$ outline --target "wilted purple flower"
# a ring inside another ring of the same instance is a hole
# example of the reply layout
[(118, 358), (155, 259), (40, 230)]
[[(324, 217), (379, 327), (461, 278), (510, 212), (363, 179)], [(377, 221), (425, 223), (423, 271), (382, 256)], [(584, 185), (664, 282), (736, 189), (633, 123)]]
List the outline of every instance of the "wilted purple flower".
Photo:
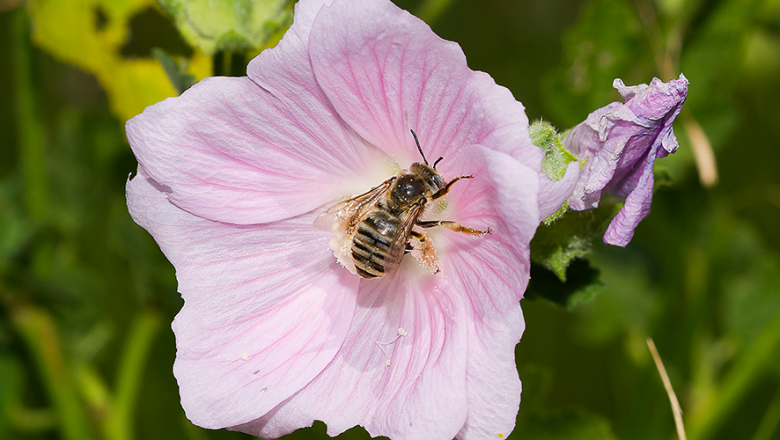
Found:
[[(152, 234), (176, 269), (184, 305), (173, 324), (178, 350), (174, 368), (186, 414), (195, 424), (209, 428), (229, 427), (264, 437), (276, 437), (323, 419), (332, 436), (360, 424), (372, 435), (394, 438), (500, 438), (513, 430), (521, 388), (514, 361), (514, 348), (525, 327), (519, 303), (529, 278), (529, 243), (540, 220), (551, 214), (568, 196), (574, 181), (556, 184), (541, 173), (542, 152), (531, 144), (524, 107), (485, 73), (470, 71), (459, 45), (439, 39), (424, 23), (385, 0), (303, 0), (297, 4), (294, 23), (281, 42), (249, 62), (248, 77), (205, 79), (180, 96), (150, 107), (127, 123), (128, 138), (139, 163), (138, 175), (127, 183), (128, 203), (132, 217)], [(475, 229), (492, 229), (492, 235), (474, 237), (437, 227), (428, 231), (439, 257), (441, 273), (434, 274), (406, 256), (394, 278), (363, 280), (340, 265), (328, 245), (332, 234), (312, 227), (318, 213), (340, 199), (366, 191), (421, 158), (409, 131), (415, 129), (427, 158), (443, 157), (437, 168), (448, 179), (464, 174), (475, 176), (454, 186), (444, 202), (428, 209), (429, 218), (456, 220)]]
[(597, 207), (603, 193), (626, 198), (625, 205), (611, 223), (604, 236), (605, 243), (624, 247), (629, 243), (639, 222), (647, 216), (650, 210), (654, 182), (653, 167), (656, 158), (664, 157), (676, 151), (678, 143), (672, 128), (672, 123), (681, 110), (687, 95), (688, 81), (682, 73), (679, 79), (664, 83), (655, 77), (649, 85), (625, 86), (620, 79), (615, 79), (613, 85), (625, 99), (625, 103), (614, 102), (590, 114), (586, 120), (571, 130), (564, 140), (564, 146), (584, 164), (577, 184), (569, 200), (569, 208), (576, 210), (584, 210)]

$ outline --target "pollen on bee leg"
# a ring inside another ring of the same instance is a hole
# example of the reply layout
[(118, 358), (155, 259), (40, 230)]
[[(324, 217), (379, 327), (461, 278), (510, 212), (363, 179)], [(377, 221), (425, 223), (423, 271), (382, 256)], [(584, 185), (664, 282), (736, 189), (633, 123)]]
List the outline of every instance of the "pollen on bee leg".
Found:
[(351, 240), (346, 240), (343, 233), (341, 234), (334, 233), (334, 235), (329, 242), (329, 246), (340, 264), (352, 273), (357, 274), (356, 269), (351, 257)]
[(418, 236), (413, 235), (410, 241), (412, 248), (411, 255), (423, 266), (435, 274), (440, 271), (440, 265), (439, 260), (432, 242), (424, 232), (417, 232)]

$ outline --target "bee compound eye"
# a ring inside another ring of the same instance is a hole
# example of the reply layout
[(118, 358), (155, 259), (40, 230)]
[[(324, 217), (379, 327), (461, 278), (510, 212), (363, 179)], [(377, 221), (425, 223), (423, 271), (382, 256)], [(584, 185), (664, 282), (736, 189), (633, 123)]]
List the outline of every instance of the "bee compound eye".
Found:
[(437, 174), (433, 175), (432, 180), (433, 186), (437, 189), (435, 190), (441, 189), (444, 185), (444, 181), (441, 175)]

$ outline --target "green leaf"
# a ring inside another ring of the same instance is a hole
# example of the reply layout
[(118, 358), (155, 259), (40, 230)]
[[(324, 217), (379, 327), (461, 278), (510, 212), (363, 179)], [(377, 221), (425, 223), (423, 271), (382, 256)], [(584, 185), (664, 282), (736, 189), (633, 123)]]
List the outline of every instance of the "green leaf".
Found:
[[(534, 145), (542, 149), (545, 155), (542, 162), (542, 171), (553, 180), (559, 181), (565, 174), (567, 165), (571, 162), (578, 160), (563, 147), (562, 137), (551, 124), (542, 120), (533, 122), (529, 128), (531, 138)], [(544, 220), (545, 224), (549, 224), (563, 215), (568, 209), (568, 202), (565, 202), (557, 211)]]
[(548, 122), (542, 120), (533, 122), (529, 128), (531, 138), (535, 146), (539, 147), (543, 150), (545, 155), (542, 164), (542, 171), (552, 179), (557, 181), (563, 178), (568, 163), (578, 160), (564, 148), (562, 140), (563, 138), (552, 125)]
[[(77, 66), (95, 75), (102, 88), (106, 91), (113, 113), (124, 121), (142, 112), (144, 108), (176, 94), (160, 64), (152, 58), (126, 58), (120, 53), (131, 32), (129, 24), (133, 17), (153, 6), (152, 0), (99, 0), (74, 2), (67, 0), (32, 0), (27, 4), (32, 26), (34, 42), (60, 60)], [(196, 50), (188, 62), (191, 70), (199, 80), (211, 75), (211, 59)], [(106, 21), (98, 26), (97, 21)]]
[(561, 281), (557, 274), (540, 265), (531, 263), (531, 279), (525, 293), (525, 298), (530, 299), (544, 298), (570, 310), (575, 308), (580, 304), (590, 301), (603, 290), (604, 286), (600, 279), (600, 270), (591, 266), (589, 261), (585, 259), (575, 259), (567, 267), (565, 276), (566, 282)]
[(293, 16), (293, 2), (289, 0), (263, 0), (259, 1), (243, 0), (229, 0), (216, 2), (209, 0), (158, 0), (161, 6), (173, 16), (177, 27), (188, 43), (202, 50), (205, 54), (210, 55), (217, 51), (244, 52), (258, 51), (265, 47), (279, 31), (289, 26)]
[(617, 213), (622, 206), (618, 201), (612, 198), (606, 197), (601, 200), (600, 206), (596, 209), (584, 211), (568, 211), (553, 222), (540, 225), (531, 243), (531, 256), (532, 262), (539, 264), (556, 274), (562, 282), (567, 282), (567, 268), (573, 260), (587, 256), (590, 252), (594, 242), (600, 241), (607, 224)]

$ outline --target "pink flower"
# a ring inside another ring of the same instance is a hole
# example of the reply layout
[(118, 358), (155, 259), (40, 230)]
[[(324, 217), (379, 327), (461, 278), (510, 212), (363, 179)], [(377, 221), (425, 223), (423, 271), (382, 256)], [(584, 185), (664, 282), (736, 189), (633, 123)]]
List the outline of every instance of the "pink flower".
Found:
[[(295, 22), (278, 46), (262, 53), (248, 65), (248, 78), (207, 78), (182, 95), (150, 107), (127, 123), (128, 138), (139, 163), (138, 175), (127, 183), (128, 205), (133, 218), (151, 233), (175, 268), (185, 305), (173, 323), (178, 348), (174, 369), (186, 414), (195, 424), (208, 428), (226, 427), (265, 437), (277, 437), (323, 419), (331, 436), (360, 424), (372, 435), (398, 438), (500, 438), (513, 430), (522, 387), (514, 364), (514, 349), (525, 327), (519, 302), (529, 279), (529, 243), (539, 222), (566, 200), (576, 177), (555, 185), (540, 173), (542, 152), (531, 144), (524, 107), (485, 73), (471, 71), (458, 45), (439, 39), (424, 23), (385, 0), (302, 0), (296, 7)], [(340, 265), (329, 246), (332, 234), (312, 226), (318, 214), (340, 199), (365, 192), (421, 158), (409, 130), (415, 129), (427, 158), (443, 157), (437, 168), (447, 180), (459, 175), (474, 175), (455, 184), (444, 202), (429, 208), (425, 217), (455, 220), (476, 229), (492, 229), (492, 235), (471, 236), (440, 228), (427, 229), (439, 257), (441, 271), (435, 275), (407, 255), (393, 278), (361, 279)]]
[(679, 145), (672, 129), (673, 120), (678, 115), (687, 96), (688, 81), (682, 73), (679, 79), (664, 83), (655, 77), (649, 85), (625, 86), (619, 78), (614, 81), (614, 86), (626, 100), (625, 104), (614, 102), (590, 114), (587, 119), (571, 130), (564, 140), (564, 147), (585, 163), (576, 186), (569, 200), (569, 208), (576, 210), (584, 210), (597, 207), (603, 193), (626, 198), (625, 205), (610, 224), (604, 236), (604, 243), (625, 247), (633, 236), (634, 230), (650, 211), (654, 181), (653, 166), (656, 159), (675, 152)]

